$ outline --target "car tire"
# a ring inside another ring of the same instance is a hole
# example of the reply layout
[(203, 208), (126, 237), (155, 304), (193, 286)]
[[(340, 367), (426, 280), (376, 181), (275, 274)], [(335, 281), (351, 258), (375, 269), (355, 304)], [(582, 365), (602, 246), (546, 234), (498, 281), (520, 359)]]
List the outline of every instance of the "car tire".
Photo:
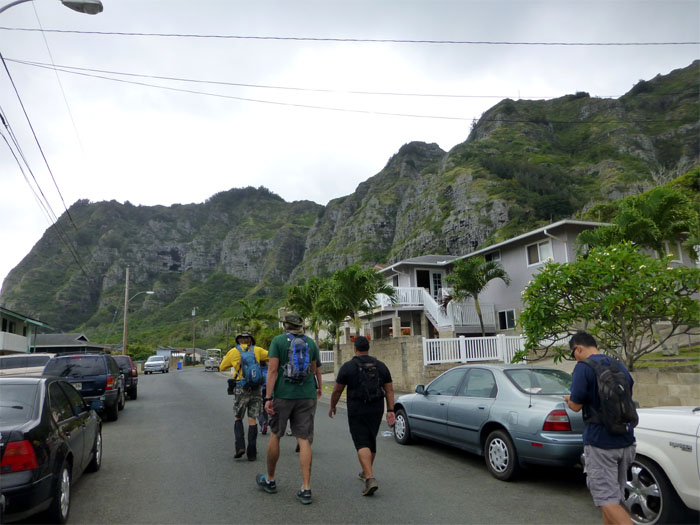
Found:
[(105, 410), (107, 417), (110, 421), (117, 421), (119, 417), (118, 401), (116, 399), (115, 401), (112, 405), (108, 406), (106, 406)]
[(495, 430), (489, 434), (484, 445), (484, 456), (487, 467), (493, 476), (502, 481), (511, 481), (517, 474), (519, 469), (517, 453), (510, 437), (504, 430)]
[(395, 414), (394, 437), (397, 443), (404, 445), (408, 444), (412, 441), (411, 433), (406, 413), (404, 409), (398, 409)]
[(89, 472), (96, 472), (100, 470), (102, 458), (102, 442), (101, 429), (99, 427), (95, 438), (95, 442), (92, 449), (93, 455), (92, 459), (88, 465), (86, 469)]
[(50, 505), (46, 512), (45, 518), (50, 523), (66, 524), (70, 512), (71, 494), (71, 474), (70, 465), (64, 460), (59, 471), (59, 475), (57, 480), (53, 489), (52, 500)]
[(124, 391), (125, 390), (120, 390), (118, 395), (118, 399), (117, 406), (119, 411), (123, 410), (125, 406), (126, 402), (126, 395)]
[(653, 461), (643, 456), (637, 456), (630, 467), (627, 474), (627, 481), (625, 489), (624, 502), (632, 520), (635, 524), (652, 525), (666, 523), (677, 523), (683, 521), (683, 511), (685, 506), (662, 469)]
[(131, 400), (136, 400), (137, 398), (137, 386), (135, 386), (131, 388), (128, 393)]

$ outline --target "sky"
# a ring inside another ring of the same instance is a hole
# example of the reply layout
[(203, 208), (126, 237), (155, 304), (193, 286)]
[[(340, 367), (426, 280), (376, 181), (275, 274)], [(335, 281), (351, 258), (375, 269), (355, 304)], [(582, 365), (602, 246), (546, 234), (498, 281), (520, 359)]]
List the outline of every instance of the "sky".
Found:
[[(34, 0), (0, 12), (0, 112), (5, 122), (0, 143), (0, 282), (30, 251), (54, 220), (77, 200), (129, 202), (144, 206), (201, 203), (218, 192), (247, 186), (266, 187), (288, 201), (307, 199), (323, 204), (353, 192), (358, 185), (380, 171), (403, 144), (413, 141), (437, 143), (445, 152), (467, 139), (473, 120), (504, 98), (548, 99), (583, 91), (599, 97), (620, 97), (637, 82), (684, 67), (700, 56), (700, 3), (695, 0), (618, 1), (520, 0), (102, 0), (104, 11), (96, 16), (74, 12), (55, 0)], [(635, 44), (696, 42), (692, 45), (536, 45), (547, 44)], [(0, 0), (0, 9), (11, 2)]]

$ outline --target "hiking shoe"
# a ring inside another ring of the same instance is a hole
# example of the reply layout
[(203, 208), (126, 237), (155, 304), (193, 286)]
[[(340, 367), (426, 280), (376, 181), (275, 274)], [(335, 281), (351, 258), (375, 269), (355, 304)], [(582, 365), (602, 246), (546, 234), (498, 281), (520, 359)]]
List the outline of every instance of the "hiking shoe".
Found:
[(296, 496), (299, 501), (303, 504), (306, 505), (312, 503), (312, 494), (311, 489), (301, 489), (297, 492)]
[(245, 454), (245, 449), (237, 449), (234, 455), (234, 458), (237, 459), (241, 457)]
[(358, 475), (358, 477), (362, 482), (366, 481), (365, 474), (364, 476), (364, 471), (360, 471)]
[(375, 478), (367, 478), (365, 481), (365, 487), (362, 492), (362, 496), (372, 496), (377, 489), (378, 489), (378, 485)]
[(257, 485), (261, 487), (268, 493), (276, 493), (276, 481), (267, 481), (267, 474), (261, 474), (256, 476), (256, 481)]

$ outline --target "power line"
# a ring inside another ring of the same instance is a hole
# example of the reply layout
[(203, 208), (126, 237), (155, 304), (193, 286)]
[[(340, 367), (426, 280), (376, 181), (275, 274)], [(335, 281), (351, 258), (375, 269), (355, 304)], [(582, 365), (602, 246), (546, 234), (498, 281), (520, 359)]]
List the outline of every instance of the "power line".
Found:
[(128, 36), (174, 38), (223, 39), (248, 40), (279, 41), (337, 42), (342, 43), (382, 43), (415, 44), (460, 45), (529, 46), (667, 46), (700, 45), (698, 41), (637, 42), (576, 42), (500, 41), (417, 39), (376, 39), (354, 38), (312, 37), (287, 36), (233, 35), (165, 33), (89, 31), (52, 29), (18, 28), (0, 26), (0, 30), (32, 32), (42, 32), (107, 36)]
[[(109, 81), (154, 88), (177, 92), (250, 102), (300, 108), (340, 112), (414, 118), (435, 119), (465, 121), (520, 123), (540, 123), (530, 119), (486, 119), (475, 117), (468, 117), (448, 116), (385, 112), (368, 110), (354, 109), (276, 101), (229, 95), (179, 88), (104, 76), (87, 73), (81, 70), (65, 69), (60, 66), (38, 65), (40, 64), (14, 60), (17, 63), (45, 69), (54, 69), (66, 73)], [(588, 124), (645, 123), (668, 122), (695, 122), (681, 119), (657, 119), (635, 120), (618, 120), (575, 121), (555, 120), (547, 120), (544, 124)]]

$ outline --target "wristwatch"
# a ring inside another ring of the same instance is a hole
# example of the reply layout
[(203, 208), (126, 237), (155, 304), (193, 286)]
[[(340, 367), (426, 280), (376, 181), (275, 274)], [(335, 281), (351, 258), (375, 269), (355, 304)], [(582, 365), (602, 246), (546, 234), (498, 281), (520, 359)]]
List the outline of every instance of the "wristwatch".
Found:
[(387, 409), (386, 412), (389, 413), (393, 413), (395, 412), (394, 409)]
[(266, 397), (268, 398), (264, 398), (263, 400), (266, 404), (267, 401), (270, 401), (274, 399), (271, 397)]

